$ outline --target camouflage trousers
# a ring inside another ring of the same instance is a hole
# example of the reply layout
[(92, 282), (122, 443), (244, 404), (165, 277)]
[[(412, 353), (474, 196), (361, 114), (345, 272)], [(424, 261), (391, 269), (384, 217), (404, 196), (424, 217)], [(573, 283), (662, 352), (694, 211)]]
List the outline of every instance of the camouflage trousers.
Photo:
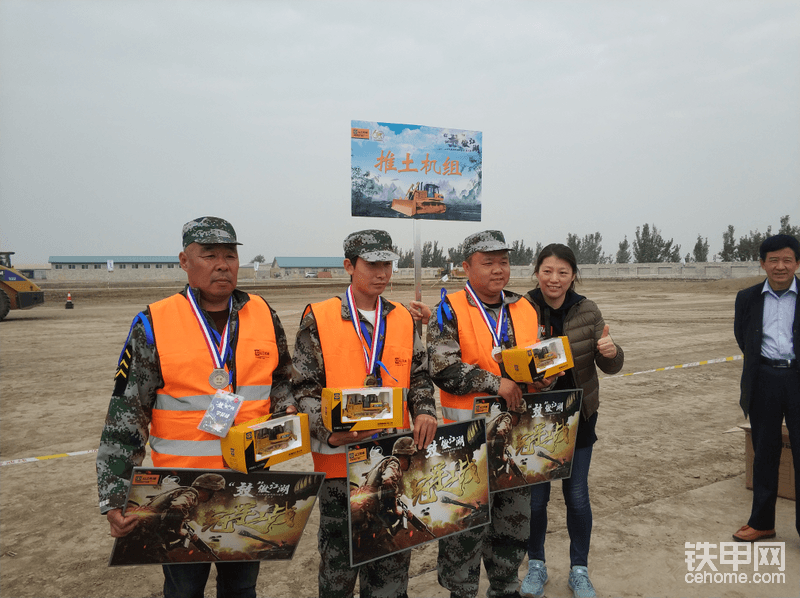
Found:
[(350, 567), (349, 532), (348, 528), (349, 486), (346, 479), (338, 478), (324, 481), (319, 495), (320, 521), (318, 544), (320, 555), (319, 580), (319, 598), (352, 598), (357, 577), (360, 584), (359, 598), (397, 598), (407, 596), (408, 572), (410, 561), (410, 551), (406, 550), (357, 567)]
[(478, 592), (481, 560), (482, 558), (491, 585), (486, 595), (490, 598), (494, 598), (517, 592), (519, 585), (518, 570), (526, 553), (530, 518), (530, 487), (524, 487), (491, 494), (490, 524), (447, 537), (439, 541), (438, 561), (437, 565), (439, 583), (451, 592), (451, 598), (475, 598)]

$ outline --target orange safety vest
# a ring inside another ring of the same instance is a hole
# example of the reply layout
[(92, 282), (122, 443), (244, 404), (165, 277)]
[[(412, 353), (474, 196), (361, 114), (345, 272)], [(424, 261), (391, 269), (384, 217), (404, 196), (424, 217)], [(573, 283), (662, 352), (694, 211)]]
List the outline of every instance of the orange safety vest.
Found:
[[(492, 336), (477, 308), (468, 303), (466, 290), (446, 295), (455, 313), (458, 324), (458, 335), (463, 363), (476, 365), (499, 376), (501, 372), (499, 364), (494, 360), (491, 353), (493, 346)], [(521, 299), (516, 302), (505, 306), (513, 328), (516, 345), (521, 347), (535, 344), (538, 339), (538, 319), (535, 309), (528, 301)], [(478, 396), (491, 396), (486, 393), (471, 393), (463, 395), (454, 395), (440, 389), (440, 399), (445, 423), (468, 420), (472, 418), (474, 398)], [(530, 384), (527, 392), (536, 392)]]
[[(158, 467), (221, 469), (225, 467), (221, 452), (220, 438), (197, 428), (216, 391), (209, 383), (208, 378), (214, 368), (213, 362), (201, 330), (188, 301), (183, 295), (175, 295), (149, 306), (164, 386), (158, 390), (151, 421), (149, 441), (154, 465)], [(249, 300), (238, 313), (238, 330), (235, 358), (237, 393), (245, 399), (235, 419), (236, 425), (269, 413), (272, 375), (279, 362), (279, 357), (274, 327), (269, 307), (260, 297), (251, 295)]]
[[(362, 388), (367, 374), (362, 345), (353, 328), (352, 321), (341, 318), (342, 303), (338, 296), (309, 306), (314, 315), (321, 345), (325, 369), (326, 386), (330, 388)], [(396, 380), (382, 372), (382, 386), (409, 388), (413, 351), (413, 321), (407, 309), (398, 303), (390, 302), (396, 307), (386, 317), (384, 346), (380, 360)], [(316, 471), (326, 473), (327, 479), (347, 477), (345, 446), (333, 447), (312, 437), (311, 442), (312, 455)], [(407, 409), (404, 414), (404, 427), (408, 426)]]

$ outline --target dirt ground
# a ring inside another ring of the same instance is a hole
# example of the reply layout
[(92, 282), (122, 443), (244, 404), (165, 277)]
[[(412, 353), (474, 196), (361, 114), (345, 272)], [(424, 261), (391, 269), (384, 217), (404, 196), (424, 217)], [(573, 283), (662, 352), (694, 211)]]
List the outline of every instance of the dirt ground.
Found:
[[(4, 597), (161, 597), (161, 567), (107, 568), (112, 541), (105, 518), (98, 513), (93, 453), (81, 453), (97, 448), (119, 354), (134, 314), (150, 302), (175, 292), (176, 288), (71, 289), (75, 310), (64, 310), (65, 289), (47, 291), (47, 304), (28, 312), (13, 311), (0, 327), (0, 461), (55, 456), (51, 458), (0, 466), (0, 594)], [(601, 380), (600, 418), (590, 477), (594, 517), (590, 572), (599, 596), (800, 596), (800, 544), (794, 528), (794, 502), (779, 498), (776, 542), (786, 542), (785, 582), (765, 584), (687, 584), (685, 542), (725, 542), (747, 518), (751, 493), (744, 488), (744, 434), (736, 427), (745, 422), (737, 403), (741, 360)], [(615, 339), (626, 349), (625, 374), (740, 354), (732, 334), (734, 292), (757, 281), (752, 279), (708, 282), (656, 281), (589, 281), (577, 289), (598, 303)], [(263, 563), (258, 585), (258, 597), (306, 597), (316, 595), (318, 513), (316, 509), (293, 561)], [(304, 305), (343, 292), (344, 285), (302, 286), (263, 286), (258, 289), (278, 312), (292, 344)], [(563, 501), (554, 487), (546, 548), (550, 580), (545, 593), (551, 598), (571, 596), (566, 584), (569, 560)], [(430, 544), (413, 551), (409, 596), (448, 596), (436, 582), (436, 544)], [(414, 294), (411, 285), (395, 285), (386, 296), (406, 303)], [(424, 299), (432, 305), (438, 297), (438, 284), (423, 284)], [(310, 457), (284, 463), (286, 469), (312, 470)], [(529, 280), (512, 280), (509, 289), (525, 292), (531, 287)], [(753, 565), (739, 566), (739, 571), (753, 574)], [(732, 566), (718, 565), (718, 571), (733, 572)]]

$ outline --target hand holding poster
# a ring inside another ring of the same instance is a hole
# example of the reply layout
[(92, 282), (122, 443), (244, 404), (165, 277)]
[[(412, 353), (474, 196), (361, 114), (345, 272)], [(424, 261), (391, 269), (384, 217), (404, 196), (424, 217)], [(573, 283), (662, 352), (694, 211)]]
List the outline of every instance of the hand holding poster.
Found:
[(475, 131), (353, 120), (351, 124), (351, 212), (353, 216), (472, 221), (481, 221), (482, 159), (482, 132)]
[(438, 427), (435, 438), (425, 450), (417, 450), (411, 433), (384, 437), (348, 446), (348, 477), (350, 484), (350, 519), (351, 565), (355, 566), (475, 527), (487, 524), (489, 520), (489, 497), (484, 420), (478, 419)]

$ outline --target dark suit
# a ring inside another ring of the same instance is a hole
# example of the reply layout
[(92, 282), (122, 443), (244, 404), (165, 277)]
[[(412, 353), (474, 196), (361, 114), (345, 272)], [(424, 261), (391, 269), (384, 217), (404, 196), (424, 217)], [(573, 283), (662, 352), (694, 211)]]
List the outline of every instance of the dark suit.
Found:
[[(755, 456), (753, 479), (753, 507), (748, 525), (757, 530), (774, 530), (780, 455), (782, 447), (782, 422), (785, 416), (794, 460), (796, 495), (800, 499), (800, 373), (795, 362), (795, 368), (777, 368), (761, 363), (761, 349), (763, 334), (764, 295), (763, 282), (737, 293), (735, 307), (734, 334), (744, 357), (740, 403), (746, 417), (750, 417)], [(800, 357), (800, 298), (796, 303), (792, 331), (792, 337), (795, 357)], [(796, 504), (796, 526), (800, 534), (800, 500)], [(800, 290), (800, 280), (796, 279)]]

